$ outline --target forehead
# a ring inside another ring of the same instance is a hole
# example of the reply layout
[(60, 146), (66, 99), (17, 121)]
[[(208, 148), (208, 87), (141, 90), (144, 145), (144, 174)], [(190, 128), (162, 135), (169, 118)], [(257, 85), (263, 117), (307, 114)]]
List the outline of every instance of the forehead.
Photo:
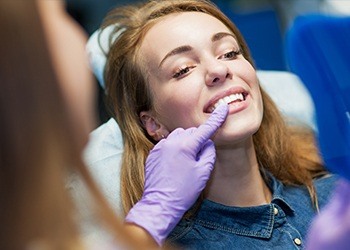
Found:
[[(193, 11), (194, 12), (185, 12), (173, 13), (165, 16), (160, 19), (150, 30), (160, 30), (167, 31), (167, 33), (174, 33), (179, 32), (184, 30), (188, 27), (189, 28), (196, 28), (207, 27), (208, 23), (214, 26), (219, 27), (226, 27), (222, 22), (212, 15), (201, 12), (197, 12)], [(169, 29), (170, 26), (173, 29)]]
[(225, 32), (232, 33), (221, 21), (211, 15), (200, 12), (184, 12), (180, 13), (174, 13), (161, 18), (146, 34), (140, 47), (141, 51), (146, 57), (158, 55), (159, 59), (171, 50), (179, 46), (188, 45), (195, 46), (206, 42), (210, 42), (213, 35), (220, 32)]

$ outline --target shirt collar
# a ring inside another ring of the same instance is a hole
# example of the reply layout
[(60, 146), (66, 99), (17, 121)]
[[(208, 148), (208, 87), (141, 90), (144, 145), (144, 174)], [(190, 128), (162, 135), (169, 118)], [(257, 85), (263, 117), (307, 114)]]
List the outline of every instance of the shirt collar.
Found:
[(285, 193), (285, 185), (268, 172), (266, 173), (267, 179), (267, 184), (269, 187), (272, 193), (272, 199), (271, 203), (277, 204), (278, 205), (283, 209), (285, 213), (289, 214), (294, 213), (294, 210), (291, 204), (293, 203), (288, 200), (288, 199), (284, 193)]
[(265, 238), (270, 238), (271, 236), (275, 219), (274, 209), (277, 205), (281, 210), (280, 216), (285, 216), (295, 212), (294, 211), (289, 202), (285, 199), (283, 194), (284, 188), (283, 184), (270, 174), (267, 173), (268, 185), (273, 195), (271, 204), (252, 207), (237, 207), (227, 206), (213, 202), (209, 200), (204, 200), (199, 210), (194, 219), (194, 222), (203, 225), (203, 226), (236, 234), (254, 237)]

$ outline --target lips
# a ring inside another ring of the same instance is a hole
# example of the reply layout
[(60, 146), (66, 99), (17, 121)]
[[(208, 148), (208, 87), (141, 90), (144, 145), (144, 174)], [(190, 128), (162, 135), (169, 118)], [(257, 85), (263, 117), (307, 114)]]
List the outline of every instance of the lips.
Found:
[(206, 106), (204, 110), (204, 112), (208, 113), (212, 113), (220, 104), (224, 103), (228, 104), (245, 101), (248, 94), (247, 92), (241, 89), (239, 90), (235, 90), (227, 91), (213, 98)]

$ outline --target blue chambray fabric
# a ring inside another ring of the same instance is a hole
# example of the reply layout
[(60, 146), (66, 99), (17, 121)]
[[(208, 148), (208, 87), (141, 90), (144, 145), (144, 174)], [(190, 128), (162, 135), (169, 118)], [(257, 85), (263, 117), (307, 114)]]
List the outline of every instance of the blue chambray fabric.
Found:
[[(269, 186), (273, 194), (272, 202), (270, 204), (252, 207), (231, 207), (216, 203), (209, 200), (204, 200), (196, 214), (192, 218), (182, 219), (173, 231), (168, 238), (167, 243), (174, 245), (181, 249), (293, 249), (303, 249), (305, 239), (310, 223), (317, 212), (313, 206), (308, 192), (305, 186), (287, 186), (283, 184), (271, 175), (269, 175)], [(314, 180), (320, 209), (328, 202), (336, 181), (339, 177), (332, 175)]]

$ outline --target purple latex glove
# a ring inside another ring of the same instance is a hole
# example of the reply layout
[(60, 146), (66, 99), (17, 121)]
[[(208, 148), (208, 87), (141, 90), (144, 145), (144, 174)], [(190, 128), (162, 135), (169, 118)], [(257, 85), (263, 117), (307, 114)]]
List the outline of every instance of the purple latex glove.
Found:
[(350, 249), (350, 183), (343, 179), (337, 186), (329, 203), (314, 220), (307, 239), (306, 249), (313, 250), (325, 250), (334, 249), (341, 250)]
[(190, 128), (186, 130), (179, 128), (170, 133), (168, 137), (159, 141), (151, 151), (146, 161), (145, 172), (145, 184), (143, 196), (135, 205), (126, 216), (126, 222), (136, 224), (147, 230), (153, 237), (160, 246), (185, 213), (195, 202), (204, 188), (214, 167), (216, 157), (216, 153), (214, 145), (210, 138), (225, 121), (228, 113), (228, 105), (224, 104), (216, 108), (208, 120), (197, 128)]

